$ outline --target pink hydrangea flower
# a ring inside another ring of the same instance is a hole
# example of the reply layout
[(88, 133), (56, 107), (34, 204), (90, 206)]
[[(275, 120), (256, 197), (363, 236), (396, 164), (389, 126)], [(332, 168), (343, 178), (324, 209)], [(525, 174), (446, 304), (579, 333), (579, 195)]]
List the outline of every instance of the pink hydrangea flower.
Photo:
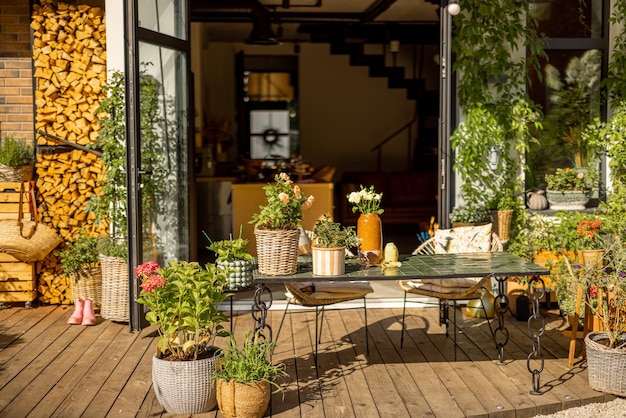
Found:
[(136, 267), (135, 272), (137, 278), (146, 278), (153, 275), (155, 271), (161, 268), (159, 264), (153, 261), (150, 261), (139, 265)]
[(140, 287), (147, 292), (152, 292), (155, 288), (159, 288), (164, 286), (167, 280), (162, 276), (158, 274), (153, 274), (142, 281)]

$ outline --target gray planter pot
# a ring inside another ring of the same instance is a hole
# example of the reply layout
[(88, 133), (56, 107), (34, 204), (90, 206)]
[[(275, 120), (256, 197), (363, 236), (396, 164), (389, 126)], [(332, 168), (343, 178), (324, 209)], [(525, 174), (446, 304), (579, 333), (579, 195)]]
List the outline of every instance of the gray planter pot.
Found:
[(172, 361), (160, 359), (153, 355), (152, 372), (153, 389), (159, 402), (167, 412), (175, 414), (183, 414), (187, 415), (205, 412), (215, 408), (217, 404), (215, 388), (215, 384), (212, 380), (212, 374), (215, 369), (215, 362), (223, 355), (218, 355), (211, 358), (191, 361)]

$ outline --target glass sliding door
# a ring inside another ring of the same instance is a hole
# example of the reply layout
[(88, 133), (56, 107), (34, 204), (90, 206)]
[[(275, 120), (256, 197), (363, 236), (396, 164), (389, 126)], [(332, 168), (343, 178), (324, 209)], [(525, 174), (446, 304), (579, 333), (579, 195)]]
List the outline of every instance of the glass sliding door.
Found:
[[(133, 26), (128, 32), (130, 46), (127, 56), (128, 121), (129, 209), (130, 254), (129, 265), (131, 272), (131, 301), (135, 300), (139, 292), (138, 284), (132, 274), (133, 267), (145, 261), (156, 261), (162, 265), (171, 260), (190, 260), (189, 154), (190, 115), (190, 78), (187, 1), (173, 0), (132, 0), (128, 2), (127, 21)], [(140, 329), (144, 323), (142, 305), (131, 303), (131, 329)]]

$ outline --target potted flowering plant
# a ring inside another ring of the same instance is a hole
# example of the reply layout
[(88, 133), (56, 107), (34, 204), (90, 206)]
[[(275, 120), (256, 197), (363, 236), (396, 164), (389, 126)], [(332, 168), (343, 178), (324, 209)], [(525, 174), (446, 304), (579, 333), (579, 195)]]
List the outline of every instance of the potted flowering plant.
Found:
[(271, 275), (286, 275), (295, 273), (297, 268), (298, 245), (300, 233), (299, 229), (303, 215), (303, 210), (310, 208), (314, 201), (313, 195), (306, 197), (299, 185), (293, 183), (289, 176), (285, 172), (275, 175), (275, 183), (264, 186), (266, 197), (266, 204), (261, 206), (259, 213), (254, 213), (250, 222), (255, 225), (254, 230), (257, 249), (258, 269), (260, 273)]
[(353, 213), (360, 213), (357, 223), (357, 236), (361, 239), (359, 252), (361, 257), (366, 257), (369, 264), (376, 265), (383, 259), (383, 245), (382, 224), (380, 216), (385, 211), (381, 207), (382, 193), (377, 193), (373, 186), (366, 187), (361, 185), (359, 191), (352, 192), (347, 195), (348, 202), (354, 205), (352, 208)]
[(153, 384), (157, 399), (169, 413), (188, 414), (204, 412), (216, 407), (215, 391), (210, 375), (215, 366), (218, 350), (213, 344), (216, 337), (223, 337), (228, 335), (221, 324), (227, 320), (226, 316), (217, 308), (231, 294), (224, 292), (227, 276), (212, 263), (205, 266), (184, 261), (170, 261), (166, 267), (161, 267), (157, 262), (150, 261), (137, 266), (135, 270), (136, 277), (140, 280), (141, 292), (136, 302), (144, 305), (149, 309), (145, 316), (149, 324), (158, 326), (157, 351), (153, 358)]
[(545, 179), (547, 184), (546, 197), (552, 210), (580, 210), (585, 209), (586, 205), (590, 198), (590, 194), (597, 186), (599, 179), (597, 170), (592, 169), (580, 170), (575, 170), (569, 168), (557, 168), (554, 174), (546, 174)]
[(325, 214), (323, 219), (317, 221), (313, 231), (314, 233), (312, 246), (313, 274), (331, 276), (340, 275), (345, 272), (345, 251), (347, 247), (355, 247), (359, 245), (360, 241), (354, 228), (352, 227), (344, 227), (339, 223), (333, 222), (328, 214)]

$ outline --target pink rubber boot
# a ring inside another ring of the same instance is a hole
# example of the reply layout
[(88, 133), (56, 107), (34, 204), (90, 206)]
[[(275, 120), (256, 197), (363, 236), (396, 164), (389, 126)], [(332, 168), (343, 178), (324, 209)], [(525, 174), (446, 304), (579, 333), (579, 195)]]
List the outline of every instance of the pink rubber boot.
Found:
[(75, 302), (75, 308), (74, 312), (68, 320), (67, 324), (75, 325), (79, 325), (83, 322), (84, 300), (82, 299), (77, 299)]
[(90, 299), (86, 299), (84, 305), (83, 316), (82, 321), (82, 325), (87, 325), (87, 326), (96, 324), (96, 319), (93, 307), (93, 301)]

